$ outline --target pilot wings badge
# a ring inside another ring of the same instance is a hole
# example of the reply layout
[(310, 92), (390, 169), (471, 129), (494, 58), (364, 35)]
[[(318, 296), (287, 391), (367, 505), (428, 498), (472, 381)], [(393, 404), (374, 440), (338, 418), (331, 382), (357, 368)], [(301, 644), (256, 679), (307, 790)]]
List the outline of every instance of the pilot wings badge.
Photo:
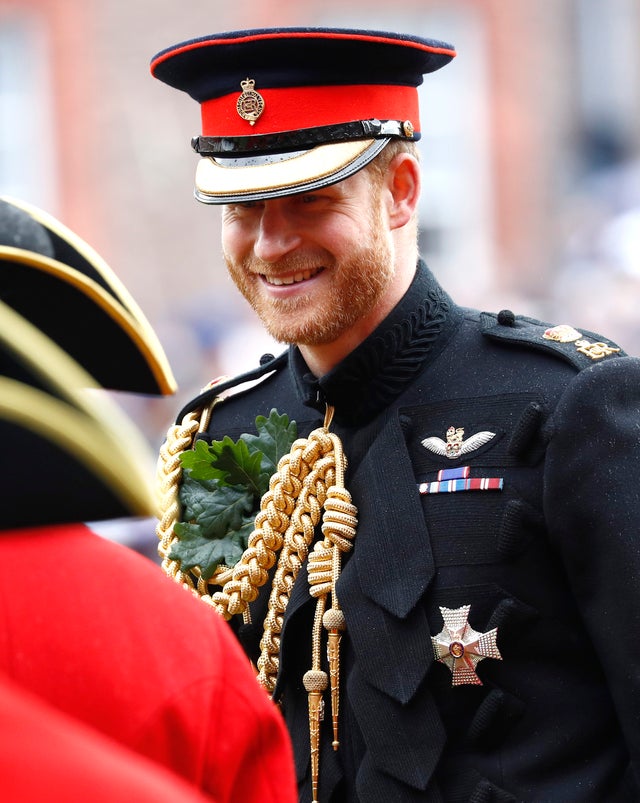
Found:
[(481, 431), (464, 439), (464, 428), (451, 426), (447, 429), (446, 436), (446, 441), (436, 436), (427, 437), (420, 442), (426, 449), (435, 454), (453, 460), (474, 451), (495, 437), (496, 433), (488, 431)]

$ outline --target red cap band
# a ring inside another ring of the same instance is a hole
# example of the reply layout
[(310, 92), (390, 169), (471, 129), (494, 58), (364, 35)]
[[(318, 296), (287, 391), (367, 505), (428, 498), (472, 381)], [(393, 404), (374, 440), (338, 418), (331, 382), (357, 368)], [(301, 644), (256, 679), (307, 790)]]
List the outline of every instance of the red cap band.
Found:
[(353, 86), (334, 86), (278, 88), (254, 88), (264, 99), (264, 110), (253, 126), (239, 115), (236, 105), (242, 91), (206, 101), (201, 104), (202, 135), (215, 137), (236, 136), (254, 136), (369, 119), (410, 121), (416, 132), (420, 131), (418, 96), (416, 87), (393, 85), (357, 85)]

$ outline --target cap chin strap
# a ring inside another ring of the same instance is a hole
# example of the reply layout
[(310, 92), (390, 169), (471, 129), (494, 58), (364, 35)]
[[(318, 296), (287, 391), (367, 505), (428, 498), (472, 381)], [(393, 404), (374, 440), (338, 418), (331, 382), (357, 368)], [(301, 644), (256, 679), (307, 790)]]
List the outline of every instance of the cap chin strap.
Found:
[(236, 154), (272, 154), (277, 152), (301, 150), (332, 143), (361, 139), (372, 139), (394, 137), (410, 140), (418, 140), (421, 134), (415, 131), (412, 123), (408, 121), (370, 119), (339, 124), (322, 126), (287, 132), (248, 136), (222, 137), (197, 136), (192, 139), (192, 148), (199, 154), (205, 156), (230, 156)]

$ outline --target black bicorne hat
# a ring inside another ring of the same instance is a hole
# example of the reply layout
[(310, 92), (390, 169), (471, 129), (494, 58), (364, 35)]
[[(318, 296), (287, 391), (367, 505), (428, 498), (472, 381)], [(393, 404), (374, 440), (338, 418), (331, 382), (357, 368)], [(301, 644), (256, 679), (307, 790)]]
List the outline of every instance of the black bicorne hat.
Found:
[(137, 304), (115, 273), (87, 243), (48, 213), (23, 201), (5, 197), (0, 199), (0, 299), (22, 315), (55, 342), (105, 388), (147, 394), (170, 394), (176, 391), (176, 383), (164, 351), (153, 329)]
[(157, 516), (152, 476), (153, 458), (147, 441), (120, 408), (95, 383), (89, 375), (55, 343), (9, 306), (0, 301), (0, 474), (2, 480), (0, 495), (0, 530), (117, 518), (125, 516)]
[(202, 133), (191, 143), (201, 157), (197, 168), (195, 194), (202, 202), (215, 204), (265, 199), (318, 189), (348, 177), (369, 163), (393, 137), (416, 141), (420, 135), (417, 87), (423, 82), (423, 75), (443, 67), (456, 55), (453, 46), (445, 42), (388, 32), (325, 28), (283, 28), (226, 32), (183, 42), (163, 50), (151, 60), (151, 73), (158, 79), (189, 94), (201, 105)]

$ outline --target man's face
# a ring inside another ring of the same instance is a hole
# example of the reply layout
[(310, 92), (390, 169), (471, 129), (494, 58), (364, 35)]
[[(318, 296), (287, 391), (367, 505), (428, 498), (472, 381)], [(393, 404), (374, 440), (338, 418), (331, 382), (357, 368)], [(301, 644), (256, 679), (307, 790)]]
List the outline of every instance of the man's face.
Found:
[(335, 185), (312, 192), (264, 201), (224, 206), (222, 218), (222, 242), (225, 259), (231, 275), (239, 289), (258, 314), (271, 336), (281, 342), (312, 346), (332, 343), (363, 326), (369, 318), (376, 316), (376, 305), (383, 297), (393, 277), (393, 268), (390, 233), (383, 214), (380, 190), (372, 185), (368, 170), (363, 170)]

